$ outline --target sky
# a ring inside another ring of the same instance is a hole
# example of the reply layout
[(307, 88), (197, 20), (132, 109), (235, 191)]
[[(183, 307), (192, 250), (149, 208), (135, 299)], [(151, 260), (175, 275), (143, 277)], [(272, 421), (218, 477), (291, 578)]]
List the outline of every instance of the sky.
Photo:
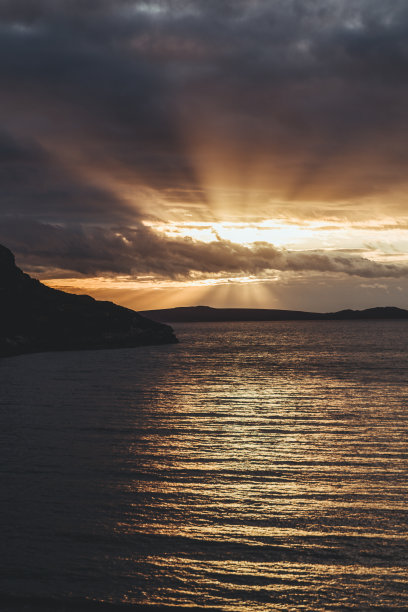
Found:
[(408, 308), (408, 2), (402, 0), (89, 0), (0, 0), (0, 177), (0, 242), (15, 252), (18, 266), (51, 286), (114, 301), (137, 310), (204, 304), (211, 306), (285, 308), (322, 311), (392, 305)]

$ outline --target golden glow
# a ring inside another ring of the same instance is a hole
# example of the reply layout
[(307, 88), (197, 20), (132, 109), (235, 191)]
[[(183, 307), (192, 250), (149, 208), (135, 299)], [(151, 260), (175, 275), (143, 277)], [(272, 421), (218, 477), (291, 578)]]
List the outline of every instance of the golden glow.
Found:
[(280, 306), (274, 295), (273, 283), (280, 278), (277, 276), (266, 281), (248, 277), (244, 277), (233, 279), (223, 278), (181, 282), (175, 281), (136, 280), (132, 279), (109, 279), (101, 277), (87, 278), (49, 279), (42, 282), (50, 287), (71, 293), (90, 295), (96, 299), (113, 301), (118, 304), (136, 310), (144, 310), (194, 305), (211, 305), (215, 307), (222, 307), (228, 304), (238, 304), (243, 307), (263, 308), (267, 307), (276, 308)]
[(257, 223), (231, 222), (214, 222), (210, 224), (205, 222), (173, 222), (165, 224), (150, 222), (145, 224), (169, 237), (189, 237), (202, 242), (210, 242), (219, 239), (239, 244), (249, 245), (256, 242), (267, 242), (279, 246), (289, 245), (303, 239), (312, 238), (316, 228), (274, 221), (264, 221)]
[(299, 250), (358, 250), (362, 256), (381, 261), (386, 256), (388, 262), (390, 257), (401, 262), (408, 260), (408, 226), (395, 224), (386, 218), (378, 221), (362, 224), (323, 222), (299, 222), (299, 220), (276, 220), (270, 219), (257, 222), (234, 222), (220, 221), (212, 222), (174, 221), (166, 223), (149, 221), (145, 224), (157, 232), (172, 238), (188, 238), (207, 243), (218, 240), (228, 241), (239, 244), (250, 246), (256, 242), (269, 243), (279, 248)]
[[(252, 223), (219, 221), (173, 221), (166, 223), (155, 221), (146, 222), (147, 226), (160, 236), (176, 240), (189, 239), (204, 243), (217, 242), (229, 242), (251, 248), (258, 242), (270, 244), (279, 249), (298, 251), (319, 250), (322, 254), (338, 251), (379, 262), (400, 263), (408, 261), (408, 226), (392, 223), (390, 219), (385, 218), (365, 224), (336, 223), (272, 219)], [(110, 300), (127, 307), (138, 310), (205, 304), (216, 307), (231, 306), (270, 308), (281, 308), (287, 306), (277, 298), (277, 288), (295, 276), (295, 272), (273, 271), (268, 270), (251, 276), (239, 272), (235, 274), (219, 272), (209, 274), (194, 272), (187, 278), (179, 280), (171, 280), (152, 275), (80, 278), (48, 278), (43, 281), (52, 287), (74, 293), (83, 293), (91, 295), (97, 299)], [(302, 273), (298, 274), (300, 308), (304, 308), (305, 285), (299, 282)], [(403, 292), (402, 286), (397, 285), (396, 292)], [(315, 279), (313, 283), (315, 287), (322, 281)]]

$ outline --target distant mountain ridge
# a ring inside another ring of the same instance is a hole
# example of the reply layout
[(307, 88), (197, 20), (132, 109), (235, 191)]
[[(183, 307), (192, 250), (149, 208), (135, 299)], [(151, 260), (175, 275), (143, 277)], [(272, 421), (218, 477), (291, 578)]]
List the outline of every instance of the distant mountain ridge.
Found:
[(31, 352), (68, 350), (133, 347), (145, 345), (175, 343), (177, 340), (171, 327), (158, 322), (154, 322), (131, 310), (108, 302), (98, 301), (88, 295), (74, 295), (50, 288), (24, 273), (16, 266), (13, 254), (5, 247), (0, 244), (0, 356), (8, 356)]
[(180, 307), (167, 309), (142, 311), (141, 314), (159, 322), (216, 322), (263, 321), (311, 321), (316, 320), (320, 321), (329, 320), (360, 320), (381, 319), (385, 320), (408, 319), (408, 310), (395, 307), (376, 307), (363, 310), (353, 310), (349, 309), (328, 313), (320, 313), (301, 311), (269, 309), (234, 308), (214, 308), (206, 306), (193, 306), (191, 307)]

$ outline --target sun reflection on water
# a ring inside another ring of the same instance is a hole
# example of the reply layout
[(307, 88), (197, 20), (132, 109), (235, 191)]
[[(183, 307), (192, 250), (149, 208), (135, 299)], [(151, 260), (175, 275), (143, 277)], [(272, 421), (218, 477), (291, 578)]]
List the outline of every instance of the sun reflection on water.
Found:
[[(368, 588), (382, 584), (382, 605), (390, 605), (404, 571), (400, 564), (408, 542), (408, 532), (399, 514), (404, 512), (403, 489), (405, 429), (395, 431), (395, 416), (404, 411), (393, 393), (392, 381), (388, 390), (366, 371), (367, 380), (360, 380), (351, 368), (344, 377), (345, 355), (339, 347), (335, 360), (329, 343), (305, 352), (305, 345), (294, 346), (291, 336), (264, 337), (263, 346), (255, 347), (259, 336), (251, 336), (250, 326), (244, 339), (247, 351), (235, 351), (235, 336), (225, 334), (222, 360), (210, 350), (197, 366), (194, 354), (180, 363), (176, 376), (170, 371), (161, 382), (168, 391), (157, 399), (151, 428), (145, 431), (142, 450), (147, 462), (140, 461), (140, 439), (128, 448), (146, 478), (134, 480), (128, 491), (147, 497), (142, 515), (138, 506), (137, 519), (115, 526), (119, 533), (150, 535), (162, 541), (173, 542), (167, 554), (148, 557), (155, 571), (169, 572), (185, 585), (196, 582), (194, 591), (163, 587), (159, 597), (149, 594), (147, 603), (204, 602), (222, 606), (224, 610), (257, 609), (286, 609), (295, 593), (298, 606), (304, 592), (304, 610), (324, 609), (325, 600), (369, 602)], [(328, 358), (333, 369), (330, 376), (321, 366)], [(318, 607), (315, 591), (322, 588)], [(356, 353), (352, 362), (357, 364), (362, 356)], [(292, 343), (289, 361), (286, 342)], [(176, 557), (169, 552), (175, 547), (180, 551)]]
[[(32, 558), (12, 546), (11, 559), (20, 572), (26, 567), (41, 568), (43, 579), (24, 580), (25, 589), (55, 589), (55, 567), (47, 569), (52, 558), (59, 562), (59, 578), (74, 597), (93, 593), (96, 600), (117, 603), (214, 607), (224, 610), (304, 610), (308, 612), (349, 609), (408, 609), (406, 585), (408, 527), (406, 518), (408, 363), (406, 323), (372, 321), (355, 324), (338, 322), (217, 324), (178, 325), (179, 345), (135, 350), (38, 356), (30, 385), (19, 382), (29, 375), (28, 359), (9, 360), (7, 380), (14, 392), (13, 410), (3, 411), (3, 452), (11, 458), (9, 487), (18, 501), (24, 480), (32, 498), (29, 512), (24, 504), (11, 505), (10, 515), (32, 551)], [(16, 418), (30, 434), (20, 458), (14, 451), (16, 440), (10, 419)], [(37, 391), (28, 397), (21, 396), (27, 388)], [(43, 391), (44, 376), (53, 382)], [(80, 577), (71, 568), (83, 567)], [(40, 448), (44, 454), (33, 461)], [(45, 474), (42, 465), (52, 466)]]

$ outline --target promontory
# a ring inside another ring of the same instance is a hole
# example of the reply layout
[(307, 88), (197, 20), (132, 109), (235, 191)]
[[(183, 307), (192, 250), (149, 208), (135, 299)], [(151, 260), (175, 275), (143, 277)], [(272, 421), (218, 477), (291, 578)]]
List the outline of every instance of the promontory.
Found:
[(32, 278), (17, 267), (12, 252), (0, 244), (0, 357), (36, 352), (49, 351), (91, 349), (120, 348), (159, 344), (176, 343), (177, 339), (171, 327), (162, 323), (155, 322), (131, 310), (106, 301), (98, 301), (87, 295), (76, 295), (53, 289)]

